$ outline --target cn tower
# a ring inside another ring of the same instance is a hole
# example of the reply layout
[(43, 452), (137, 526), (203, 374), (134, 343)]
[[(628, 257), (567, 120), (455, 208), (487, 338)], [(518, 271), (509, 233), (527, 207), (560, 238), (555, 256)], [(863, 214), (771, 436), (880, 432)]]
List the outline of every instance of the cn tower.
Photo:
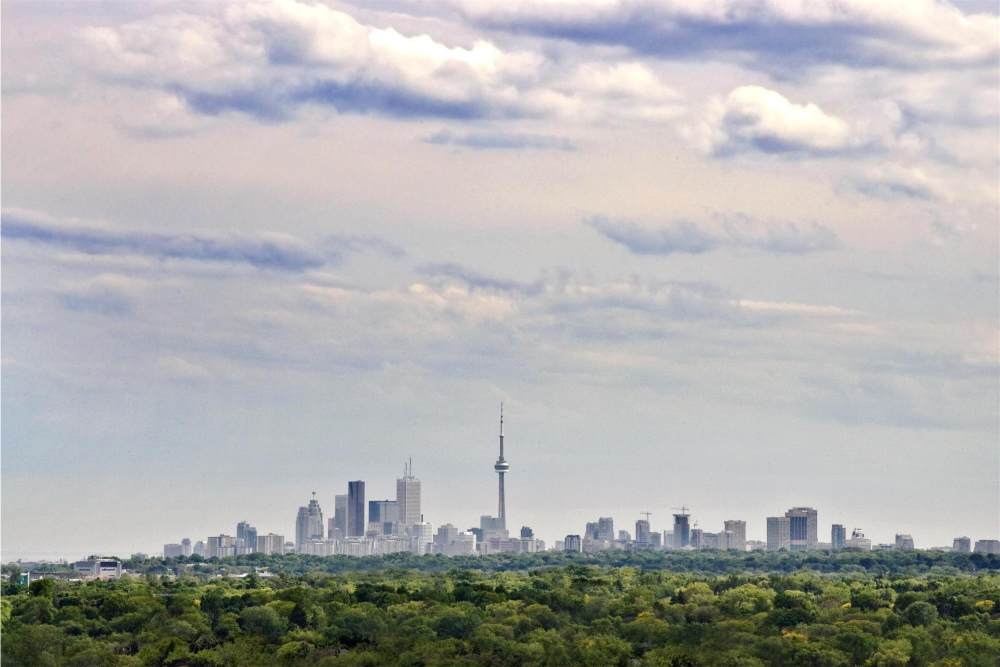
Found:
[(503, 405), (501, 401), (500, 408), (499, 444), (500, 446), (499, 457), (494, 465), (494, 469), (498, 475), (498, 517), (503, 528), (506, 529), (505, 492), (505, 487), (504, 483), (505, 475), (510, 466), (504, 457), (503, 411)]

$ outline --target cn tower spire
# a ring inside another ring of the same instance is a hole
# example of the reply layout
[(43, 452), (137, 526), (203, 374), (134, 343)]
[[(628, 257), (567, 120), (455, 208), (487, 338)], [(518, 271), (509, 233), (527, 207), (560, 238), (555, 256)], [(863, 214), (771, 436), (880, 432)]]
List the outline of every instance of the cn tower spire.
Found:
[(503, 404), (501, 401), (500, 409), (499, 443), (500, 449), (499, 456), (493, 468), (498, 475), (498, 518), (501, 522), (503, 527), (506, 528), (505, 487), (504, 488), (505, 474), (509, 469), (509, 464), (504, 457), (503, 411)]

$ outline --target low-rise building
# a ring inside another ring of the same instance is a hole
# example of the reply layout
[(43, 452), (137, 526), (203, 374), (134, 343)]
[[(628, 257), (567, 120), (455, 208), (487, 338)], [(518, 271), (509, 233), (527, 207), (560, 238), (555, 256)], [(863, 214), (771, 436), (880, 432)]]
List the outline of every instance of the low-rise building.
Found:
[(866, 551), (872, 551), (872, 544), (870, 539), (866, 538), (862, 532), (858, 529), (853, 529), (851, 536), (845, 543), (845, 548)]
[(123, 572), (121, 561), (115, 557), (94, 557), (74, 563), (74, 569), (81, 578), (87, 580), (108, 580), (120, 578)]

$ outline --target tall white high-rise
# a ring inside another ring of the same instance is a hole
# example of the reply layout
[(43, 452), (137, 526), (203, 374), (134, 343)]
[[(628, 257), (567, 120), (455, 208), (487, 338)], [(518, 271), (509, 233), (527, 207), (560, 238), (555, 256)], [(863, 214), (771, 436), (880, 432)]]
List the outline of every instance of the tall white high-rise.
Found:
[(347, 514), (348, 498), (347, 494), (337, 494), (335, 497), (335, 506), (333, 524), (333, 530), (328, 534), (329, 539), (341, 539), (347, 536)]
[(398, 509), (399, 521), (402, 525), (404, 531), (408, 531), (413, 526), (421, 522), (421, 482), (413, 475), (411, 459), (404, 468), (404, 475), (396, 480), (396, 498)]
[(296, 519), (296, 526), (295, 545), (296, 551), (300, 551), (302, 547), (306, 542), (314, 540), (324, 540), (324, 528), (322, 511), (313, 491), (312, 497), (307, 506), (299, 508)]

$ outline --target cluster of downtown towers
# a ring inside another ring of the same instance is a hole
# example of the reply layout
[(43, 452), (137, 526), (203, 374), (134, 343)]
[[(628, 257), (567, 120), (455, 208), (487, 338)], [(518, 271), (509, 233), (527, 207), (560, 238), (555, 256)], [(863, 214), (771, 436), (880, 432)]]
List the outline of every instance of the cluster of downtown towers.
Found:
[(192, 545), (188, 538), (178, 544), (164, 544), (164, 557), (199, 555), (207, 558), (232, 556), (256, 552), (268, 554), (295, 553), (324, 556), (333, 555), (363, 556), (407, 552), (419, 554), (469, 555), (499, 553), (528, 553), (544, 550), (545, 543), (535, 538), (532, 529), (524, 525), (517, 537), (510, 536), (506, 523), (505, 478), (510, 466), (504, 456), (503, 412), (501, 404), (499, 439), (499, 456), (493, 467), (498, 476), (497, 516), (483, 515), (478, 528), (460, 531), (451, 524), (440, 526), (435, 534), (432, 525), (424, 520), (421, 508), (421, 481), (413, 475), (412, 462), (408, 462), (401, 477), (396, 480), (396, 499), (366, 501), (364, 480), (348, 481), (347, 493), (335, 496), (334, 515), (325, 522), (321, 507), (315, 493), (307, 505), (299, 507), (296, 517), (294, 542), (285, 542), (283, 536), (274, 534), (258, 535), (256, 528), (244, 521), (237, 524), (236, 536), (218, 535)]
[[(164, 544), (164, 557), (199, 555), (207, 558), (232, 556), (252, 553), (365, 556), (407, 552), (419, 554), (468, 555), (502, 553), (530, 553), (546, 549), (543, 542), (535, 538), (532, 529), (523, 525), (517, 538), (510, 536), (507, 525), (504, 477), (511, 467), (504, 456), (503, 412), (501, 404), (499, 438), (499, 456), (493, 467), (498, 476), (497, 516), (481, 516), (479, 527), (461, 531), (449, 523), (439, 527), (436, 533), (421, 511), (421, 481), (413, 475), (412, 461), (406, 464), (402, 477), (396, 479), (396, 499), (368, 500), (366, 513), (365, 481), (348, 481), (347, 493), (335, 496), (334, 516), (326, 521), (316, 495), (296, 513), (294, 542), (286, 542), (281, 534), (258, 535), (256, 528), (245, 521), (238, 522), (235, 536), (220, 534), (193, 545), (187, 537), (179, 544)], [(674, 515), (673, 531), (653, 532), (647, 518), (636, 521), (634, 539), (625, 529), (615, 533), (613, 519), (605, 516), (587, 524), (583, 534), (570, 534), (555, 542), (554, 549), (575, 552), (590, 552), (608, 549), (712, 549), (729, 550), (766, 549), (771, 551), (851, 548), (871, 551), (873, 543), (856, 528), (848, 539), (844, 525), (833, 524), (830, 543), (818, 542), (818, 511), (809, 507), (792, 507), (784, 515), (766, 518), (766, 542), (747, 541), (745, 520), (726, 520), (720, 533), (707, 532), (691, 525), (687, 507)], [(879, 545), (899, 549), (914, 549), (912, 536), (898, 533), (894, 545)], [(1000, 541), (986, 540), (976, 543), (976, 551), (1000, 552)], [(953, 550), (970, 551), (969, 537), (956, 538)]]

